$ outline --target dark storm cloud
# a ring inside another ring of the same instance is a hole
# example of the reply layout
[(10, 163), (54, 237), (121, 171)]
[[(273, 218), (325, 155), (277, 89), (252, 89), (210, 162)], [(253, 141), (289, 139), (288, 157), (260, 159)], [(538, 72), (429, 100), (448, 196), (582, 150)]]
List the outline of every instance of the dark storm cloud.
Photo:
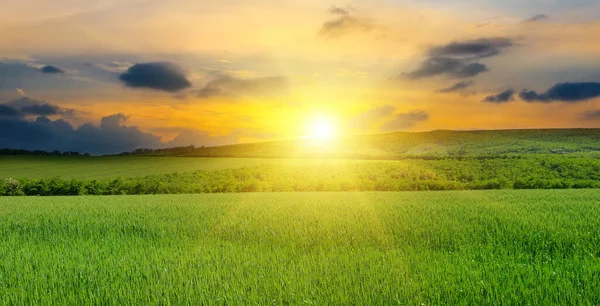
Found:
[(532, 90), (524, 90), (518, 95), (522, 100), (528, 102), (537, 102), (548, 103), (555, 102), (576, 103), (600, 97), (600, 83), (592, 82), (574, 83), (570, 83), (560, 83), (556, 84), (544, 93), (539, 93)]
[(287, 92), (288, 84), (287, 78), (281, 76), (247, 79), (243, 79), (225, 75), (226, 76), (220, 76), (206, 84), (203, 88), (198, 91), (198, 97), (207, 98), (217, 96), (265, 96), (281, 94)]
[(474, 77), (489, 70), (486, 65), (479, 62), (479, 60), (501, 54), (503, 50), (512, 46), (513, 44), (512, 40), (505, 38), (481, 38), (481, 39), (461, 41), (456, 41), (445, 45), (432, 47), (426, 52), (427, 58), (421, 62), (418, 68), (402, 75), (410, 79), (419, 79), (442, 75), (458, 79)]
[(539, 14), (523, 21), (524, 22), (526, 23), (535, 22), (547, 20), (550, 17), (544, 14)]
[(474, 82), (472, 81), (461, 81), (449, 87), (441, 89), (436, 92), (441, 93), (447, 93), (458, 92), (463, 91), (463, 90), (472, 86)]
[(327, 11), (336, 17), (323, 23), (319, 33), (322, 36), (332, 38), (339, 37), (351, 32), (363, 32), (372, 30), (374, 27), (374, 23), (371, 19), (355, 16), (351, 10), (333, 6)]
[(153, 62), (149, 63), (138, 63), (128, 68), (126, 72), (122, 73), (118, 78), (127, 86), (133, 88), (146, 88), (171, 92), (176, 92), (191, 87), (191, 84), (181, 68), (173, 63), (165, 62)]
[(582, 117), (586, 120), (600, 120), (600, 109), (596, 110), (592, 110), (584, 113)]
[(2, 147), (17, 149), (54, 151), (52, 150), (87, 152), (94, 154), (107, 154), (133, 150), (137, 148), (155, 148), (161, 146), (160, 137), (140, 131), (137, 127), (130, 127), (123, 125), (127, 117), (121, 114), (117, 114), (102, 118), (100, 127), (87, 123), (78, 128), (73, 128), (70, 123), (62, 119), (53, 121), (45, 117), (38, 117), (34, 122), (20, 118), (4, 118), (0, 115), (0, 143)]
[(383, 123), (379, 128), (383, 131), (391, 131), (402, 130), (410, 128), (421, 122), (429, 120), (429, 114), (423, 111), (419, 110), (414, 110), (409, 112), (397, 114), (393, 120)]
[(488, 96), (483, 100), (483, 102), (500, 104), (512, 101), (514, 101), (514, 94), (515, 94), (514, 90), (507, 90), (497, 94)]
[(41, 68), (40, 69), (41, 72), (47, 74), (62, 74), (66, 72), (62, 69), (54, 66), (48, 65)]

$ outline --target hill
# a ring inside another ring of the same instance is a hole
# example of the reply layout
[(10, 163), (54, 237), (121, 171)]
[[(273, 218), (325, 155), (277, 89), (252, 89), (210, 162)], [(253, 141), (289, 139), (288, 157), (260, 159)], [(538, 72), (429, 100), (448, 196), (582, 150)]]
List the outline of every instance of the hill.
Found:
[(473, 157), (496, 157), (504, 155), (525, 154), (571, 154), (578, 153), (587, 154), (600, 151), (600, 129), (531, 129), (527, 130), (496, 130), (458, 131), (440, 130), (428, 132), (400, 132), (385, 134), (350, 136), (332, 140), (322, 140), (306, 139), (253, 143), (201, 148), (185, 147), (162, 149), (141, 149), (120, 155), (178, 156), (211, 157), (318, 158), (400, 159), (413, 158), (431, 159)]

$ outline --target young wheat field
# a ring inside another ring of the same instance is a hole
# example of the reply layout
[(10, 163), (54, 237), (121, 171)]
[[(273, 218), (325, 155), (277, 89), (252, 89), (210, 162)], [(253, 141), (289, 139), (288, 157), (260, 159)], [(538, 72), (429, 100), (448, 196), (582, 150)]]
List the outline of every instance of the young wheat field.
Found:
[(501, 190), (503, 191), (276, 193), (70, 197), (0, 197), (0, 304), (111, 305), (159, 305), (182, 304), (196, 305), (283, 304), (429, 305), (433, 304), (512, 305), (528, 301), (535, 304), (592, 305), (600, 302), (600, 190)]

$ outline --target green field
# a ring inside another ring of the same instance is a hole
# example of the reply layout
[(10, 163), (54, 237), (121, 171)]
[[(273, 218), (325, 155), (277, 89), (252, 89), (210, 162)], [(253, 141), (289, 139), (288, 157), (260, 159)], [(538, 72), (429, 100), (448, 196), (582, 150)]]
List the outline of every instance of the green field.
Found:
[(121, 177), (131, 177), (204, 170), (214, 170), (262, 165), (299, 166), (341, 165), (363, 163), (370, 161), (335, 159), (284, 159), (262, 158), (209, 158), (163, 157), (113, 156), (89, 157), (80, 156), (76, 157), (66, 156), (0, 156), (0, 178), (36, 178), (59, 177), (69, 179), (105, 179)]
[(368, 193), (296, 193), (86, 197), (0, 197), (0, 304), (111, 305), (187, 304), (196, 305), (282, 304), (431, 305), (435, 304), (504, 305), (527, 304), (593, 305), (600, 302), (600, 190), (507, 191), (495, 191)]

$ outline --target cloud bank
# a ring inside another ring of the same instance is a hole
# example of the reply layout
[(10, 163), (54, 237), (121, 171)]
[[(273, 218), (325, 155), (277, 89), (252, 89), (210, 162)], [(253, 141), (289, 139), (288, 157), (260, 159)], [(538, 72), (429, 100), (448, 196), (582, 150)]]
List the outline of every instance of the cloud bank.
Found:
[[(108, 154), (134, 150), (141, 147), (148, 148), (155, 148), (161, 146), (160, 138), (154, 135), (140, 131), (137, 127), (130, 127), (123, 125), (127, 117), (122, 114), (116, 114), (102, 118), (99, 126), (88, 123), (76, 128), (63, 119), (53, 120), (43, 116), (38, 117), (33, 121), (26, 120), (15, 116), (10, 117), (0, 116), (0, 143), (3, 148), (52, 151), (56, 150), (67, 151), (87, 152), (93, 154)], [(0, 106), (0, 114), (4, 108)]]

